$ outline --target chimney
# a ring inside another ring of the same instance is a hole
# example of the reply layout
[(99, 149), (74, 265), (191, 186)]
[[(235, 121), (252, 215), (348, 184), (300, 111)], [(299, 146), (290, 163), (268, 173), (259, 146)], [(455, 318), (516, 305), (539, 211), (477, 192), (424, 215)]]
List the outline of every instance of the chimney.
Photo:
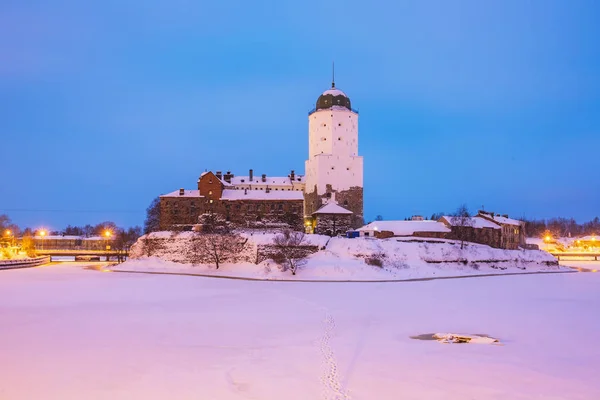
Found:
[(183, 196), (185, 192), (183, 188), (180, 188), (179, 193), (180, 196)]
[(503, 218), (508, 218), (508, 214), (505, 214), (501, 216), (505, 217)]
[(216, 176), (218, 179), (222, 179), (222, 171), (216, 171)]
[(291, 181), (294, 181), (295, 179), (295, 172), (296, 171), (292, 170), (291, 171), (290, 177)]
[(249, 172), (249, 181), (252, 182), (253, 178), (253, 169), (250, 169)]
[(233, 176), (230, 171), (226, 171), (228, 172), (224, 175), (223, 179), (224, 177), (224, 179), (227, 183), (231, 183), (231, 179)]
[(262, 174), (262, 182), (266, 182), (266, 174)]

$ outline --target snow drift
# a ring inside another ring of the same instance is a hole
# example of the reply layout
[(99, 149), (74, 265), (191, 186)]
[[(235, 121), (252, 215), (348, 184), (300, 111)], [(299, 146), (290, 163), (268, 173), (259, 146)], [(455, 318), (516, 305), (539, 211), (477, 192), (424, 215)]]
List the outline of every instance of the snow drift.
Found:
[(560, 266), (550, 254), (539, 250), (512, 250), (496, 249), (485, 245), (468, 243), (463, 250), (458, 242), (443, 239), (401, 238), (378, 239), (370, 238), (332, 238), (320, 235), (306, 235), (306, 244), (314, 247), (314, 252), (308, 257), (296, 276), (280, 270), (279, 266), (271, 260), (262, 261), (259, 255), (262, 247), (272, 245), (275, 233), (240, 232), (239, 235), (247, 239), (247, 245), (241, 253), (236, 255), (234, 261), (222, 263), (219, 269), (209, 263), (194, 263), (193, 242), (198, 235), (192, 232), (156, 232), (140, 238), (130, 251), (130, 261), (112, 268), (116, 270), (184, 273), (239, 277), (259, 279), (330, 280), (398, 280), (469, 275), (538, 272), (559, 272), (569, 270)]

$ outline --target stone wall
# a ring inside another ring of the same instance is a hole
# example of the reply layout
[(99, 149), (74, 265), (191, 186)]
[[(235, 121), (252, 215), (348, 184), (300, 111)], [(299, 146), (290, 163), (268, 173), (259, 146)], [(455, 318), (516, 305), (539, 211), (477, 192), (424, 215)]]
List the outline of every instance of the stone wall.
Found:
[(466, 242), (470, 242), (488, 245), (495, 248), (502, 248), (502, 234), (500, 229), (484, 228), (475, 228), (468, 226), (450, 226), (451, 232), (445, 235), (447, 239), (462, 240)]
[(352, 215), (334, 214), (318, 214), (316, 220), (316, 224), (314, 233), (319, 234), (331, 236), (336, 236), (339, 234), (346, 234), (346, 232), (352, 229)]
[(303, 200), (237, 200), (231, 201), (213, 200), (207, 197), (199, 197), (184, 196), (180, 197), (160, 197), (160, 224), (161, 230), (172, 230), (177, 228), (190, 229), (192, 225), (197, 224), (199, 216), (207, 212), (218, 213), (235, 226), (250, 227), (257, 225), (274, 224), (286, 224), (296, 230), (302, 230), (303, 220)]

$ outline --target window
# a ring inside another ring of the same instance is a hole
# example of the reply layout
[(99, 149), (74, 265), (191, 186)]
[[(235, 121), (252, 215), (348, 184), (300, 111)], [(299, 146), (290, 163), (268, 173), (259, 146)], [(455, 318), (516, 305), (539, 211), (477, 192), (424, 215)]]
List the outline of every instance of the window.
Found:
[(271, 207), (270, 207), (272, 211), (275, 209), (275, 204), (271, 204)]
[(210, 192), (207, 194), (212, 195), (212, 191), (208, 191)]
[(209, 181), (209, 184), (212, 184), (213, 182), (211, 178)]
[(334, 170), (334, 167), (332, 165), (331, 169)]
[(348, 168), (347, 166), (347, 170), (350, 170), (349, 166)]
[(341, 137), (338, 137), (338, 141), (341, 141)]
[(280, 203), (278, 206), (279, 211), (280, 210), (283, 210), (283, 204)]
[(340, 123), (338, 123), (338, 126), (342, 126), (342, 124)]
[(346, 200), (344, 200), (344, 204), (343, 202), (344, 206), (346, 206), (348, 205), (348, 201)]
[(213, 201), (212, 198), (211, 200), (210, 198), (209, 203), (211, 203), (212, 205)]

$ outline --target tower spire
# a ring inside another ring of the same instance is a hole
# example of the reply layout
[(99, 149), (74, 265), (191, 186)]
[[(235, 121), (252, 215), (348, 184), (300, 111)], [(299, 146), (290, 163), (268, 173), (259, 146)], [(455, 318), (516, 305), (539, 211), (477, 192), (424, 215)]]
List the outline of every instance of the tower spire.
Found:
[(332, 88), (335, 88), (335, 65), (333, 61), (332, 64)]

